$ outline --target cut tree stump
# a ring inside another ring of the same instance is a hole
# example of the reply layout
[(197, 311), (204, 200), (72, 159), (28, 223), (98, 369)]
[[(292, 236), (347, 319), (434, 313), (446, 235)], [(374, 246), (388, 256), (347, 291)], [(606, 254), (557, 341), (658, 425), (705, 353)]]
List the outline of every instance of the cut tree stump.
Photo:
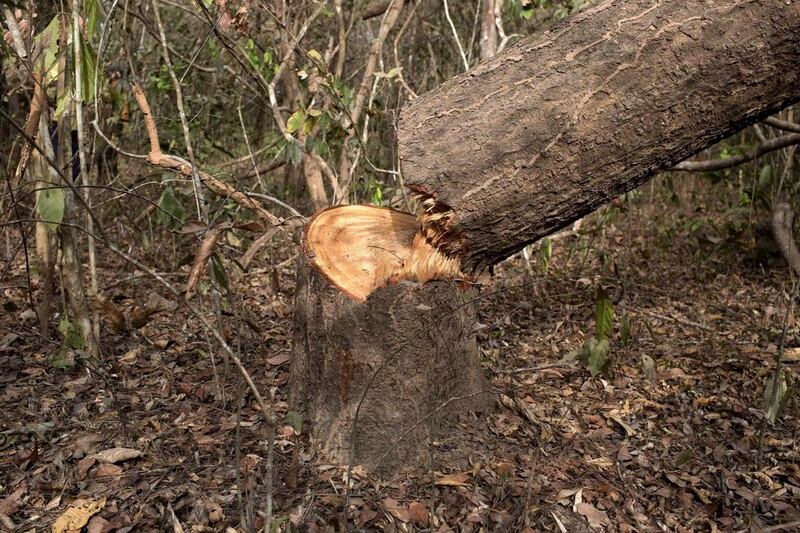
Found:
[(290, 383), (292, 408), (300, 410), (327, 457), (345, 466), (351, 462), (373, 472), (390, 473), (409, 467), (428, 466), (430, 441), (458, 414), (488, 408), (491, 398), (482, 372), (476, 337), (478, 289), (468, 282), (456, 279), (421, 283), (400, 279), (393, 273), (411, 253), (411, 246), (418, 224), (414, 216), (385, 209), (351, 205), (322, 211), (307, 225), (299, 267), (294, 320), (294, 344)]

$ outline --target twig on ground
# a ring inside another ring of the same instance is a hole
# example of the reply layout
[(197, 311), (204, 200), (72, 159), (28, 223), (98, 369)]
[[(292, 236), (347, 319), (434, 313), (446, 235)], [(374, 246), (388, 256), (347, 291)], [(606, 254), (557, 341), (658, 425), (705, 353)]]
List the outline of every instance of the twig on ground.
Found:
[(710, 332), (714, 332), (717, 331), (708, 326), (688, 320), (676, 317), (665, 315), (648, 310), (625, 305), (621, 305), (622, 308), (628, 311), (647, 315), (651, 317), (674, 322), (704, 330)]

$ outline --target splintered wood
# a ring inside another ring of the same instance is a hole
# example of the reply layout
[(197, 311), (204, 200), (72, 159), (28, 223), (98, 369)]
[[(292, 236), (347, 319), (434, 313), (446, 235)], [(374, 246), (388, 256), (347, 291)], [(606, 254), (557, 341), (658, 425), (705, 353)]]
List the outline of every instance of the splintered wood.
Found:
[(366, 206), (341, 206), (320, 211), (309, 222), (305, 230), (304, 243), (305, 251), (311, 263), (330, 283), (355, 300), (365, 301), (370, 293), (392, 281), (403, 279), (422, 282), (434, 279), (451, 279), (462, 277), (457, 259), (447, 257), (438, 251), (421, 232), (421, 223), (414, 215), (386, 208)]

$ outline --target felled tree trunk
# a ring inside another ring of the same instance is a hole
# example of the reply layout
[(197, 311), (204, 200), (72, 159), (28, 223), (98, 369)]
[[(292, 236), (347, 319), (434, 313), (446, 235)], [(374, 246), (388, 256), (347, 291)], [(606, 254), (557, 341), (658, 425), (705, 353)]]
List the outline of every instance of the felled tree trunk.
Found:
[(464, 272), (478, 271), (515, 253), (528, 244), (555, 231), (677, 163), (800, 98), (800, 2), (719, 0), (656, 1), (652, 0), (603, 0), (544, 32), (527, 37), (503, 53), (413, 101), (400, 116), (399, 149), (406, 184), (426, 199), (433, 218), (426, 222), (427, 237), (450, 256), (459, 258)]
[(294, 349), (291, 370), (291, 395), (293, 408), (300, 409), (329, 458), (342, 464), (362, 465), (369, 470), (388, 473), (407, 467), (425, 466), (429, 459), (428, 446), (445, 425), (459, 413), (486, 408), (489, 403), (487, 384), (482, 374), (475, 333), (477, 288), (458, 280), (423, 283), (381, 277), (398, 257), (407, 256), (417, 223), (414, 216), (384, 209), (355, 206), (325, 210), (309, 223), (299, 266), (295, 313)]

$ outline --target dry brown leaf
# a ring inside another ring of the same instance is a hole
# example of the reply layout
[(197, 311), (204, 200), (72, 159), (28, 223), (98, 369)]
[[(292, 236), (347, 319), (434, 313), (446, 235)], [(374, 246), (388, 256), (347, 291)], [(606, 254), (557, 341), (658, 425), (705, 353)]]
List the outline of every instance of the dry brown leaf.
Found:
[(411, 520), (418, 526), (427, 527), (429, 523), (429, 517), (428, 510), (426, 506), (420, 502), (416, 501), (409, 502), (409, 512)]
[(89, 470), (97, 461), (95, 456), (91, 455), (83, 458), (78, 463), (78, 476), (79, 480), (84, 480)]
[(130, 314), (130, 320), (131, 326), (135, 329), (139, 329), (145, 326), (152, 318), (156, 314), (167, 311), (173, 311), (177, 308), (177, 304), (163, 297), (155, 291), (150, 291), (147, 295), (147, 299), (142, 301), (137, 298), (137, 300)]
[(87, 455), (95, 450), (95, 444), (103, 441), (103, 436), (95, 433), (89, 433), (77, 439), (73, 446), (73, 453)]
[(170, 502), (167, 507), (168, 516), (171, 522), (173, 529), (173, 533), (184, 533), (184, 529), (177, 518)]
[(206, 510), (208, 514), (209, 520), (211, 523), (215, 523), (219, 522), (224, 519), (224, 514), (222, 509), (220, 505), (216, 502), (210, 499), (206, 500)]
[(141, 451), (129, 448), (123, 448), (119, 447), (117, 448), (111, 448), (94, 454), (94, 456), (98, 461), (108, 463), (116, 463), (140, 457), (144, 454)]
[(114, 333), (123, 333), (129, 330), (124, 315), (117, 305), (110, 299), (99, 294), (96, 299), (92, 302), (92, 306), (102, 317), (107, 324), (110, 330)]
[(12, 493), (0, 501), (0, 513), (11, 515), (17, 511), (21, 503), (21, 501), (27, 491), (27, 483), (24, 479), (13, 493)]
[(635, 436), (635, 430), (620, 417), (615, 415), (612, 415), (608, 417), (615, 422), (623, 428), (625, 432), (627, 437)]
[(114, 464), (108, 463), (104, 463), (99, 466), (95, 472), (95, 478), (108, 477), (116, 477), (121, 476), (123, 472), (123, 468)]
[(218, 228), (214, 228), (207, 233), (201, 244), (196, 251), (193, 263), (187, 282), (185, 290), (185, 299), (190, 299), (205, 269), (209, 259), (213, 252), (219, 238), (222, 233), (222, 229)]
[(405, 506), (401, 505), (395, 500), (391, 498), (385, 498), (383, 501), (384, 509), (397, 519), (405, 523), (411, 521), (411, 516), (409, 510)]
[(66, 533), (72, 530), (79, 530), (87, 524), (92, 516), (99, 512), (105, 506), (106, 498), (103, 497), (97, 500), (89, 500), (79, 499), (72, 502), (64, 513), (56, 519), (52, 527), (52, 533)]
[(288, 352), (268, 358), (266, 362), (272, 366), (278, 366), (282, 365), (286, 363), (291, 359)]
[(559, 491), (556, 497), (556, 501), (565, 500), (571, 498), (581, 489), (563, 489)]
[(87, 533), (104, 533), (107, 529), (109, 522), (100, 516), (95, 514), (90, 520), (87, 526)]
[(271, 240), (278, 231), (278, 228), (270, 228), (269, 230), (253, 242), (245, 253), (244, 253), (239, 262), (245, 271), (249, 268), (250, 263), (260, 249)]
[(435, 481), (435, 485), (442, 486), (466, 486), (472, 472), (462, 472), (457, 474), (438, 476)]
[(583, 502), (578, 504), (576, 508), (577, 512), (585, 517), (588, 521), (591, 528), (596, 529), (603, 528), (612, 525), (606, 513), (599, 510), (589, 503)]

